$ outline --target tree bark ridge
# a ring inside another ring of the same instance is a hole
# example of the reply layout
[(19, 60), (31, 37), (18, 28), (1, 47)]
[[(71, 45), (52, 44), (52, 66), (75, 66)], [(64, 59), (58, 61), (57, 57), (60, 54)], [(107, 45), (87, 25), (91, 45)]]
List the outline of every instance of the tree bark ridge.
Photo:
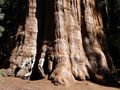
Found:
[[(46, 73), (45, 69), (47, 70), (47, 74), (54, 84), (58, 85), (63, 84), (69, 84), (69, 82), (73, 81), (76, 79), (80, 80), (84, 80), (94, 78), (97, 80), (101, 79), (99, 76), (102, 77), (102, 80), (104, 79), (105, 75), (110, 74), (110, 72), (114, 66), (111, 58), (107, 49), (106, 48), (106, 37), (104, 33), (104, 28), (101, 14), (100, 10), (96, 6), (96, 0), (46, 0), (44, 6), (45, 4), (44, 18), (39, 20), (44, 20), (43, 28), (44, 26), (43, 32), (42, 30), (38, 30), (38, 23), (43, 22), (43, 21), (39, 21), (36, 17), (36, 10), (39, 9), (36, 5), (36, 0), (29, 0), (28, 7), (28, 14), (26, 17), (24, 34), (21, 34), (25, 37), (20, 49), (18, 50), (19, 46), (16, 46), (16, 47), (13, 51), (10, 59), (13, 72), (16, 71), (16, 76), (20, 77), (24, 77), (26, 78), (31, 76), (35, 61), (36, 61), (36, 53), (38, 56), (37, 68), (40, 76), (44, 77)], [(36, 45), (38, 44), (37, 39), (39, 39), (42, 44), (39, 46)], [(20, 26), (19, 25), (18, 31), (19, 31), (24, 27)], [(44, 33), (43, 34), (39, 34), (43, 36), (37, 36), (38, 33)], [(41, 48), (40, 49), (37, 53), (37, 48)], [(44, 67), (46, 63), (46, 67), (44, 68)]]
[[(23, 37), (21, 34), (22, 32), (24, 36), (24, 38), (25, 39), (19, 42), (20, 44), (15, 47), (12, 52), (10, 59), (11, 64), (10, 68), (12, 71), (12, 73), (10, 74), (14, 75), (15, 73), (15, 76), (23, 78), (30, 77), (31, 73), (32, 73), (32, 69), (34, 65), (36, 54), (37, 47), (36, 49), (37, 41), (37, 35), (38, 31), (37, 20), (35, 16), (36, 14), (36, 0), (29, 0), (28, 3), (29, 4), (28, 7), (29, 7), (28, 10), (28, 15), (26, 14), (27, 15), (26, 18), (24, 31), (23, 29), (22, 31), (20, 27), (22, 26), (19, 26), (18, 31), (21, 36), (20, 37), (20, 38)], [(23, 43), (20, 43), (21, 42)]]

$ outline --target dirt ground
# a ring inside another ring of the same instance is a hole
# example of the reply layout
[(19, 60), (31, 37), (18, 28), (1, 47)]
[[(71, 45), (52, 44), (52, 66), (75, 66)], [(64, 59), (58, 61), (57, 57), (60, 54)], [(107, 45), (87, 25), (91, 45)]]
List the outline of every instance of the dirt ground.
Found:
[(4, 77), (0, 78), (0, 90), (120, 90), (120, 88), (110, 87), (97, 84), (93, 83), (89, 81), (76, 81), (70, 85), (68, 86), (56, 86), (50, 81), (46, 79), (38, 80), (34, 81), (24, 80), (18, 78), (8, 77)]

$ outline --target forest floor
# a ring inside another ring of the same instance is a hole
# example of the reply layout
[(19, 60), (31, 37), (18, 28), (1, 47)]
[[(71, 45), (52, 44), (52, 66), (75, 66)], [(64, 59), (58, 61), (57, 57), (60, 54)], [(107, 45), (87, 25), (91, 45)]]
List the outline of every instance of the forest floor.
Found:
[(59, 85), (61, 86), (56, 86), (52, 83), (50, 82), (52, 81), (45, 79), (47, 78), (40, 80), (33, 81), (18, 79), (20, 78), (6, 77), (1, 77), (0, 80), (0, 90), (120, 90), (120, 88), (113, 87), (107, 86), (102, 85), (98, 84), (88, 81), (76, 81), (70, 85), (68, 86), (63, 86)]

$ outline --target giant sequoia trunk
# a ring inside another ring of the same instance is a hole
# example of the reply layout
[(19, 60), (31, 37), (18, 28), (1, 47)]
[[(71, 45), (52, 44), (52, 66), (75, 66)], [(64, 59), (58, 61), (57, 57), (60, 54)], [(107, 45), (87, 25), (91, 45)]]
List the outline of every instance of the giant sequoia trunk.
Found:
[[(29, 77), (31, 75), (32, 71), (32, 69), (34, 65), (36, 54), (37, 37), (38, 27), (37, 27), (36, 10), (36, 0), (29, 0), (28, 2), (29, 6), (27, 15), (26, 13), (26, 18), (25, 25), (21, 24), (21, 22), (17, 22), (20, 23), (18, 27), (18, 29), (16, 37), (16, 42), (17, 40), (16, 46), (13, 50), (11, 54), (10, 61), (10, 69), (7, 70), (9, 70), (9, 74), (14, 76), (25, 77)], [(20, 5), (23, 4), (28, 5), (27, 4), (27, 2), (22, 1), (20, 2), (25, 2), (20, 4)], [(23, 6), (25, 5), (21, 5)], [(23, 15), (22, 13), (21, 15)], [(20, 19), (19, 21), (21, 21)]]
[[(10, 61), (10, 69), (8, 70), (11, 70), (12, 74), (18, 77), (30, 77), (34, 69), (38, 70), (39, 73), (34, 75), (44, 77), (46, 70), (50, 80), (51, 79), (55, 84), (67, 84), (72, 81), (76, 79), (80, 80), (84, 80), (93, 78), (97, 80), (100, 80), (107, 79), (103, 77), (108, 77), (111, 71), (113, 71), (114, 67), (112, 60), (107, 49), (106, 38), (104, 33), (104, 29), (100, 9), (100, 7), (97, 7), (100, 2), (99, 0), (45, 0), (44, 2), (40, 0), (40, 5), (44, 4), (42, 9), (41, 10), (39, 5), (37, 5), (36, 0), (29, 0), (28, 3), (28, 15), (26, 16), (26, 20), (24, 25), (23, 26), (19, 25), (17, 36), (21, 39), (16, 45), (14, 49), (11, 54)], [(40, 22), (41, 26), (45, 28), (41, 29), (37, 27), (41, 27), (37, 24), (37, 20)], [(36, 62), (37, 68), (33, 68), (35, 62)], [(38, 56), (39, 60), (35, 59), (36, 55)], [(36, 18), (36, 10), (38, 11), (37, 14), (37, 19)], [(39, 17), (39, 15), (42, 16), (41, 13), (45, 17)], [(37, 31), (39, 32), (38, 37), (37, 35)], [(37, 48), (35, 47), (38, 47), (38, 51), (37, 53)], [(44, 19), (39, 19), (39, 18), (43, 18)], [(37, 38), (39, 42), (37, 42)], [(39, 44), (38, 46), (36, 45)]]

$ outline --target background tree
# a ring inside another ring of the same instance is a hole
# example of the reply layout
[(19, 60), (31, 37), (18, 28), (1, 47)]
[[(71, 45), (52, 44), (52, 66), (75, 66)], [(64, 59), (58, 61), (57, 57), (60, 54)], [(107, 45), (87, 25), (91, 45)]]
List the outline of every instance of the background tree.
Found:
[[(4, 0), (1, 0), (0, 3), (0, 21), (1, 23), (4, 18), (4, 13), (2, 12), (2, 8), (4, 4)], [(0, 37), (2, 37), (2, 32), (4, 31), (4, 27), (2, 26), (2, 22), (0, 25), (1, 25), (0, 28)]]
[(2, 49), (3, 49), (2, 46), (2, 39), (3, 33), (5, 30), (5, 28), (3, 26), (3, 20), (5, 15), (2, 10), (4, 6), (3, 6), (5, 2), (5, 0), (1, 0), (0, 3), (0, 63), (3, 63), (1, 61), (4, 55)]
[(119, 48), (120, 44), (120, 27), (119, 29), (120, 25), (119, 23), (120, 19), (120, 16), (119, 18), (120, 12), (120, 1), (118, 0), (113, 0), (115, 1), (110, 0), (108, 1), (109, 9), (110, 21), (110, 25), (108, 29), (106, 29), (106, 32), (108, 39), (109, 46), (110, 50), (114, 63), (116, 67), (116, 68), (120, 68), (120, 65), (117, 63), (120, 63), (120, 46)]

